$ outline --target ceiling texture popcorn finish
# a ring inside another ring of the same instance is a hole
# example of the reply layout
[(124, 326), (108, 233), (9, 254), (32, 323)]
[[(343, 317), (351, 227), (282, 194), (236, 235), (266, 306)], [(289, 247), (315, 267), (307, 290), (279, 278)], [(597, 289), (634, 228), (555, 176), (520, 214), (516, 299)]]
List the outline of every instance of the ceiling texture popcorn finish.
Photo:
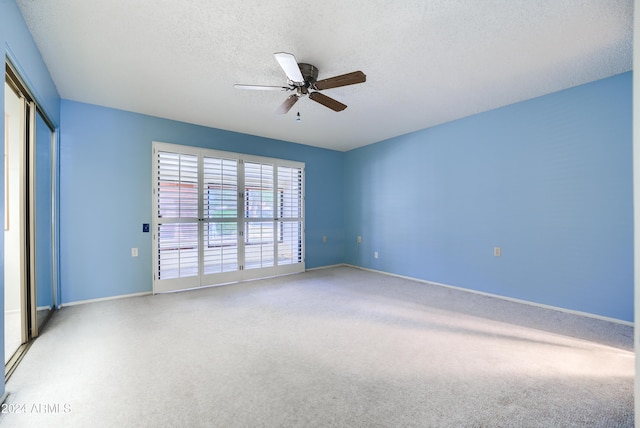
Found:
[[(57, 0), (49, 1), (17, 0), (19, 6), (55, 82), (62, 98), (249, 134), (343, 151), (631, 70), (633, 0), (418, 0), (397, 2), (377, 0), (329, 1), (258, 1)], [(313, 64), (319, 69), (318, 80), (361, 69), (366, 75), (367, 83), (325, 90), (325, 94), (349, 106), (338, 113), (308, 99), (301, 99), (292, 110), (304, 119), (296, 124), (295, 114), (279, 115), (273, 113), (282, 102), (282, 92), (236, 91), (233, 83), (254, 82), (265, 85), (281, 85), (286, 77), (272, 54), (289, 51), (301, 62)]]

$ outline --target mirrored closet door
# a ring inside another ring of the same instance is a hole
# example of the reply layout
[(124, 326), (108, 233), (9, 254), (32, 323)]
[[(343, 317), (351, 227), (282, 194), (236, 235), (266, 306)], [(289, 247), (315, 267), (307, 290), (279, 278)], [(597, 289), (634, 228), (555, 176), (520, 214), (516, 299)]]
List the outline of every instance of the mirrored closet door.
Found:
[(56, 306), (55, 235), (55, 135), (53, 126), (43, 113), (14, 69), (7, 63), (5, 73), (4, 99), (5, 105), (4, 177), (4, 288), (5, 310), (4, 318), (5, 334), (4, 352), (5, 356), (5, 378), (10, 375), (26, 350), (31, 340), (38, 336), (40, 329)]

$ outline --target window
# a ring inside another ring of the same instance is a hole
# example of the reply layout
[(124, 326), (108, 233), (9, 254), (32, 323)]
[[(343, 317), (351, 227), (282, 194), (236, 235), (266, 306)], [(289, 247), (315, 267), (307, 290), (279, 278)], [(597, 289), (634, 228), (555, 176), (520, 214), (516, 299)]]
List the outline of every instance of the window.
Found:
[(154, 262), (154, 293), (241, 280), (304, 271), (304, 163), (160, 143), (153, 143), (154, 171), (154, 244), (157, 255)]

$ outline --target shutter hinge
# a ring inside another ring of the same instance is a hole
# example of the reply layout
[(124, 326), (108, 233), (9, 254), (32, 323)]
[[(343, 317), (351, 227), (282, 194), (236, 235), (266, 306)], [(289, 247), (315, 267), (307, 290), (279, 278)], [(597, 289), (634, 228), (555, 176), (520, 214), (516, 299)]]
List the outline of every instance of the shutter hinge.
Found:
[(240, 271), (244, 270), (244, 266), (243, 265), (239, 265), (239, 269)]

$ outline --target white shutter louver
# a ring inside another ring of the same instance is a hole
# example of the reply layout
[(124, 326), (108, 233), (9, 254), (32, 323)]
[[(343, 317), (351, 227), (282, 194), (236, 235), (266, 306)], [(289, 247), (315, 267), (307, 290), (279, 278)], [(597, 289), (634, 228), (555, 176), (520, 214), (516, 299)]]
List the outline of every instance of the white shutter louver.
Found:
[(244, 238), (245, 250), (245, 269), (252, 269), (273, 266), (275, 262), (274, 235), (274, 179), (273, 175), (274, 169), (273, 165), (245, 162), (244, 167), (245, 209), (245, 234)]
[(237, 180), (238, 164), (237, 160), (203, 157), (203, 200), (204, 222), (204, 247), (203, 261), (204, 274), (211, 274), (238, 270), (238, 185)]
[(298, 263), (303, 262), (303, 172), (301, 168), (295, 168), (279, 166), (277, 179), (278, 179), (279, 212), (278, 231), (278, 265)]
[(159, 279), (166, 279), (179, 278), (198, 275), (198, 169), (197, 156), (193, 155), (159, 152), (157, 159), (157, 228), (159, 253), (157, 273)]

